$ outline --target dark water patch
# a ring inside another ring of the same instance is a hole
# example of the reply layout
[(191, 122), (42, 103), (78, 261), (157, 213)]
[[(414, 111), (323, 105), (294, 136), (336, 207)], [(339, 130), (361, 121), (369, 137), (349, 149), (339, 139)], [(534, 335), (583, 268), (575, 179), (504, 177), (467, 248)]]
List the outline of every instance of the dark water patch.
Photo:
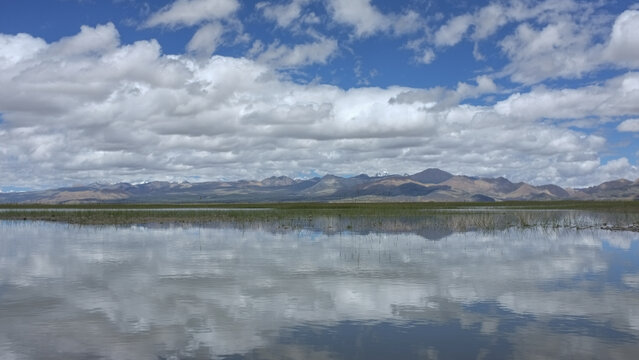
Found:
[(637, 335), (615, 329), (613, 325), (609, 323), (603, 323), (589, 319), (585, 317), (565, 317), (563, 318), (553, 319), (547, 322), (546, 325), (551, 332), (564, 333), (590, 337), (609, 342), (628, 343), (637, 343)]
[[(254, 359), (303, 358), (291, 354), (303, 355), (304, 358), (359, 359), (416, 359), (433, 358), (456, 359), (476, 359), (478, 354), (493, 359), (506, 359), (512, 356), (509, 342), (505, 339), (480, 334), (476, 327), (465, 328), (458, 321), (445, 324), (373, 322), (363, 322), (345, 321), (329, 326), (316, 326), (312, 324), (283, 330), (276, 337), (272, 346), (261, 347), (246, 354), (223, 355), (222, 359)], [(463, 344), (459, 343), (463, 338)]]

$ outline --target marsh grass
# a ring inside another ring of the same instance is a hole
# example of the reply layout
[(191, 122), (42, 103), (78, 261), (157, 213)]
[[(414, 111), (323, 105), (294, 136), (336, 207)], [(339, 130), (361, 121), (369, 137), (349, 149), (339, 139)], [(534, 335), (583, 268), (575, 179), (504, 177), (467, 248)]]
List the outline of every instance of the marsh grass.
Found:
[(297, 229), (315, 229), (327, 232), (353, 231), (360, 232), (406, 232), (469, 231), (477, 230), (488, 231), (513, 227), (572, 228), (579, 229), (604, 227), (616, 230), (635, 230), (639, 225), (639, 202), (608, 201), (604, 202), (576, 201), (554, 202), (449, 203), (268, 203), (246, 204), (139, 204), (23, 205), (0, 205), (0, 219), (11, 220), (31, 220), (64, 222), (72, 224), (104, 225), (155, 224), (194, 224), (227, 225), (235, 227), (268, 227), (285, 231)]

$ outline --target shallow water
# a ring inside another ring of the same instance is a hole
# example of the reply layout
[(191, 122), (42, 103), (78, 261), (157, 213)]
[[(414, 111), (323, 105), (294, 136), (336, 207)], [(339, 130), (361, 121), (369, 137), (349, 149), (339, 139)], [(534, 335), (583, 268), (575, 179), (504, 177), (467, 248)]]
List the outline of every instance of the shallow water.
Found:
[(21, 207), (19, 208), (0, 208), (0, 212), (106, 212), (110, 211), (127, 212), (162, 212), (199, 211), (205, 212), (210, 211), (214, 212), (241, 211), (271, 211), (271, 208), (255, 208), (241, 207), (235, 208), (213, 207), (158, 207), (122, 208), (75, 208), (71, 207), (59, 208), (52, 207), (48, 208), (44, 207), (29, 208)]
[(278, 231), (257, 228), (247, 229), (192, 227), (90, 227), (54, 223), (0, 221), (0, 359), (149, 359), (214, 359), (381, 359), (570, 358), (639, 359), (639, 233), (596, 230), (550, 229), (534, 228), (448, 234), (436, 241), (411, 233), (325, 233), (308, 230)]

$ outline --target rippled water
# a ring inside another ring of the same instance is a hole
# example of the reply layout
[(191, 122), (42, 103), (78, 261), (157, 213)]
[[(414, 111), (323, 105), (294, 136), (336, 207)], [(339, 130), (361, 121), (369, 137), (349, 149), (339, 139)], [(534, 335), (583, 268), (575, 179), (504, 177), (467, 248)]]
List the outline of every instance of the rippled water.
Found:
[(435, 241), (413, 233), (325, 233), (307, 230), (295, 231), (193, 227), (95, 227), (36, 222), (0, 222), (0, 359), (183, 359), (397, 359), (556, 358), (639, 359), (639, 233), (565, 229), (514, 229), (486, 232), (451, 233)]

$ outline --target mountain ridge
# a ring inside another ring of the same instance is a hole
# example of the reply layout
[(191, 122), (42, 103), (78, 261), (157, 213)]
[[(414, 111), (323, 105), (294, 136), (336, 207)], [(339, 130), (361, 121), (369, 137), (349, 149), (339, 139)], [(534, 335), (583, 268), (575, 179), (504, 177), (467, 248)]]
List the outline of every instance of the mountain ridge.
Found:
[(24, 203), (61, 204), (94, 203), (125, 203), (232, 202), (333, 201), (396, 202), (418, 201), (477, 201), (484, 202), (518, 200), (534, 201), (539, 200), (639, 200), (639, 180), (617, 179), (586, 188), (565, 188), (552, 184), (536, 186), (522, 182), (514, 183), (503, 177), (485, 178), (454, 174), (435, 168), (430, 168), (411, 175), (396, 175), (370, 176), (363, 174), (352, 177), (342, 177), (329, 174), (311, 179), (295, 179), (285, 176), (273, 176), (260, 180), (216, 181), (198, 183), (155, 181), (139, 184), (122, 183), (110, 184), (93, 184), (26, 192), (0, 193), (0, 203)]

